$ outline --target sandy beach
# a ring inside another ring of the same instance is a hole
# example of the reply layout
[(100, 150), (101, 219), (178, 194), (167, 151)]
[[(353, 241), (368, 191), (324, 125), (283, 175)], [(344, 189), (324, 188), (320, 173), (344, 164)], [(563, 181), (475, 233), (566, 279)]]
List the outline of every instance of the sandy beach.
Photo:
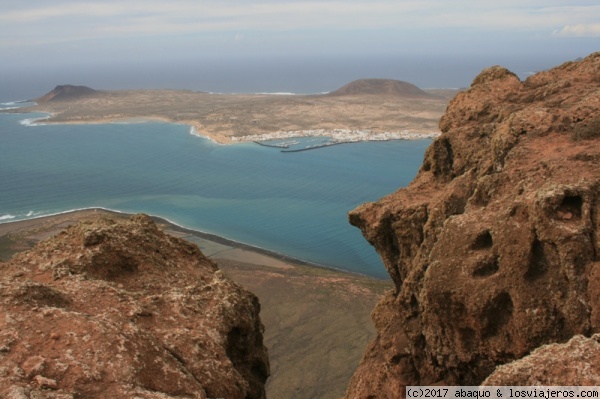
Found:
[[(269, 397), (302, 398), (310, 397), (329, 398), (338, 398), (342, 396), (351, 376), (359, 362), (365, 347), (375, 336), (375, 330), (369, 316), (379, 296), (392, 287), (391, 281), (377, 279), (318, 267), (214, 236), (176, 226), (161, 218), (154, 218), (155, 222), (167, 233), (196, 243), (206, 256), (215, 261), (223, 271), (235, 281), (257, 295), (261, 304), (261, 318), (265, 326), (265, 342), (269, 350), (272, 374), (268, 382), (267, 389)], [(13, 254), (30, 248), (38, 242), (58, 233), (73, 224), (100, 217), (126, 218), (130, 215), (99, 209), (89, 209), (20, 221), (0, 224), (0, 261), (7, 261)]]

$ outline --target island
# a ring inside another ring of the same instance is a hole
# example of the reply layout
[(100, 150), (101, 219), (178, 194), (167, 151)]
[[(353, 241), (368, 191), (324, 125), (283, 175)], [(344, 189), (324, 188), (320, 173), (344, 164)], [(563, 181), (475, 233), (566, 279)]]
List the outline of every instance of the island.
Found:
[(209, 138), (221, 144), (279, 139), (294, 137), (319, 136), (331, 137), (333, 143), (379, 140), (433, 138), (439, 134), (438, 123), (451, 98), (456, 94), (456, 90), (422, 90), (410, 83), (387, 79), (362, 79), (350, 83), (331, 93), (310, 95), (244, 94), (224, 94), (178, 90), (132, 90), (102, 91), (83, 86), (61, 85), (45, 95), (32, 100), (37, 105), (4, 112), (42, 112), (50, 114), (42, 123), (104, 123), (111, 122), (132, 123), (148, 121), (162, 121), (190, 125), (192, 133)]

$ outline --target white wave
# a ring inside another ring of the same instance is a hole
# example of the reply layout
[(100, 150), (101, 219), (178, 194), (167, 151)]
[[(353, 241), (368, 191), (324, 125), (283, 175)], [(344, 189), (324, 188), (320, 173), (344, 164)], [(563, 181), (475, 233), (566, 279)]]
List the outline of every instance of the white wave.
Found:
[[(223, 239), (229, 243), (225, 244), (231, 246), (231, 245), (240, 244), (251, 250), (256, 250), (269, 256), (281, 256), (289, 260), (296, 261), (318, 267), (329, 269), (333, 269), (346, 272), (349, 272), (338, 268), (330, 266), (325, 266), (288, 255), (281, 252), (269, 249), (241, 241), (239, 241), (207, 231), (194, 228), (189, 228), (163, 216), (148, 214), (151, 217), (156, 217), (191, 233), (199, 233), (208, 236), (207, 239), (212, 241), (216, 239)], [(113, 209), (105, 207), (86, 207), (82, 208), (76, 208), (65, 211), (47, 214), (42, 214), (43, 212), (37, 212), (30, 211), (27, 215), (36, 216), (28, 220), (73, 213), (79, 211), (94, 210), (103, 210), (125, 215), (132, 215), (132, 213)], [(4, 223), (16, 217), (8, 214), (6, 215), (0, 216), (0, 223)], [(354, 272), (349, 273), (353, 273), (362, 275), (362, 273)]]
[(24, 126), (35, 126), (46, 125), (43, 123), (39, 123), (39, 121), (44, 120), (50, 118), (50, 115), (46, 115), (46, 116), (34, 118), (29, 118), (21, 120), (19, 123)]
[(30, 100), (18, 100), (16, 101), (12, 101), (8, 102), (0, 103), (0, 105), (13, 105), (25, 103), (31, 103), (36, 104), (34, 101)]
[(215, 144), (222, 145), (224, 144), (220, 143), (212, 138), (208, 136), (205, 136), (201, 134), (196, 130), (194, 126), (191, 126), (190, 129), (189, 133), (194, 136), (206, 139), (210, 141)]
[(260, 92), (262, 93), (257, 93), (255, 94), (266, 95), (282, 95), (287, 96), (296, 95), (296, 93), (290, 92)]
[(20, 124), (26, 126), (35, 126), (34, 121), (38, 120), (35, 118), (27, 118), (29, 119), (24, 119), (19, 121)]
[(35, 105), (37, 105), (38, 104), (30, 100), (21, 100), (19, 101), (13, 101), (0, 103), (0, 110), (18, 109), (19, 108)]
[[(20, 216), (17, 220), (30, 220), (72, 213), (80, 211), (93, 210), (98, 209), (116, 213), (125, 214), (130, 214), (128, 213), (117, 210), (103, 207), (86, 207), (82, 208), (76, 208), (64, 211), (51, 213), (45, 213), (42, 211), (35, 212), (30, 210), (25, 216)], [(17, 217), (16, 216), (10, 215), (0, 216), (0, 223), (4, 223)]]
[(194, 136), (201, 137), (205, 137), (201, 135), (200, 135), (197, 131), (194, 126), (191, 126), (190, 129), (189, 133)]

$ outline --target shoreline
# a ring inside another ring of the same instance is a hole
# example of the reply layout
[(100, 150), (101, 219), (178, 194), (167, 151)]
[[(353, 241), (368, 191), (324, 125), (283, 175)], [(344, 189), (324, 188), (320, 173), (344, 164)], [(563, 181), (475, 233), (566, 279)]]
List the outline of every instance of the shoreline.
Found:
[[(30, 127), (49, 125), (88, 125), (111, 124), (132, 124), (155, 123), (161, 123), (181, 125), (190, 127), (189, 134), (209, 140), (217, 144), (237, 144), (238, 142), (225, 135), (211, 134), (203, 131), (201, 125), (194, 121), (177, 121), (164, 116), (154, 115), (139, 117), (111, 117), (95, 119), (79, 120), (52, 120), (57, 114), (49, 110), (39, 109), (41, 110), (30, 110), (20, 107), (0, 109), (0, 113), (24, 115), (36, 113), (41, 113), (47, 115), (37, 118), (25, 118), (18, 123)], [(22, 109), (22, 113), (17, 111)], [(201, 131), (205, 134), (200, 133)]]
[[(206, 139), (216, 144), (225, 145), (234, 145), (244, 143), (253, 143), (261, 145), (261, 141), (290, 139), (299, 138), (328, 137), (332, 139), (335, 144), (344, 144), (376, 141), (407, 140), (431, 140), (439, 136), (442, 132), (417, 132), (410, 131), (388, 132), (374, 132), (358, 137), (354, 131), (348, 132), (343, 129), (319, 129), (304, 131), (282, 131), (241, 136), (217, 134), (206, 132), (197, 122), (189, 121), (178, 121), (160, 116), (132, 117), (96, 119), (77, 121), (70, 120), (66, 121), (52, 121), (54, 114), (48, 111), (35, 111), (31, 112), (23, 112), (22, 114), (37, 112), (45, 113), (49, 116), (29, 120), (28, 126), (53, 125), (122, 124), (162, 123), (188, 126), (190, 129), (189, 134)], [(353, 137), (346, 137), (350, 133)], [(297, 150), (283, 152), (297, 152)], [(309, 150), (314, 148), (302, 149)]]
[(29, 110), (19, 107), (8, 109), (0, 109), (0, 113), (20, 114), (43, 113), (47, 116), (36, 118), (26, 118), (19, 123), (32, 127), (43, 125), (76, 125), (162, 123), (189, 126), (192, 135), (206, 139), (214, 143), (224, 145), (232, 145), (242, 143), (258, 143), (264, 141), (299, 138), (328, 137), (336, 144), (354, 143), (376, 141), (405, 140), (432, 140), (442, 133), (438, 131), (413, 131), (409, 130), (372, 132), (370, 129), (322, 128), (303, 130), (280, 130), (272, 132), (243, 135), (235, 135), (233, 131), (227, 131), (228, 134), (208, 132), (198, 120), (178, 120), (160, 115), (132, 116), (120, 115), (94, 119), (70, 120), (53, 120), (57, 114), (36, 104), (39, 110)]
[[(228, 247), (234, 250), (238, 250), (245, 251), (264, 256), (291, 266), (301, 266), (335, 272), (360, 277), (373, 279), (379, 281), (387, 281), (378, 277), (315, 263), (296, 258), (271, 250), (240, 242), (210, 233), (185, 227), (158, 215), (148, 215), (155, 223), (166, 225), (168, 230), (179, 233), (183, 233), (206, 241)], [(30, 218), (13, 221), (0, 221), (0, 237), (30, 227), (34, 227), (41, 223), (53, 221), (61, 217), (75, 216), (76, 217), (82, 216), (88, 213), (96, 213), (98, 212), (110, 215), (116, 215), (120, 217), (130, 217), (135, 214), (101, 207), (91, 207), (70, 210), (47, 215), (34, 216)], [(216, 254), (204, 255), (211, 259)]]
[[(235, 249), (233, 257), (212, 257), (199, 245), (203, 253), (214, 262), (223, 273), (235, 283), (256, 295), (260, 304), (260, 316), (264, 329), (264, 344), (268, 348), (272, 374), (267, 383), (267, 397), (291, 397), (299, 390), (299, 381), (318, 381), (311, 389), (310, 397), (330, 397), (333, 391), (338, 398), (342, 396), (352, 375), (363, 355), (364, 348), (377, 337), (370, 315), (380, 297), (394, 288), (391, 279), (383, 279), (324, 268), (284, 263), (248, 250)], [(41, 217), (0, 224), (0, 267), (15, 253), (28, 250), (36, 243), (58, 234), (69, 226), (104, 217), (123, 221), (128, 214), (99, 210), (84, 210), (58, 215)], [(167, 234), (193, 242), (185, 229), (181, 233), (171, 224), (166, 224), (160, 219), (157, 224), (160, 230)], [(330, 356), (331, 348), (337, 348), (335, 357)], [(7, 232), (8, 227), (14, 231)]]

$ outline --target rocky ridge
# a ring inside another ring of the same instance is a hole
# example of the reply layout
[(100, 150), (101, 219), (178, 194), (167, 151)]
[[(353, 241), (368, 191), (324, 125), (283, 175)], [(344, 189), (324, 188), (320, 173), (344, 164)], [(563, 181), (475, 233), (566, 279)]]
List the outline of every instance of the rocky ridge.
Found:
[(0, 265), (0, 336), (0, 397), (14, 399), (44, 398), (69, 399), (82, 397), (91, 398), (233, 398), (244, 399), (265, 397), (264, 384), (269, 374), (269, 363), (263, 341), (263, 327), (258, 316), (260, 308), (257, 298), (227, 279), (213, 262), (204, 257), (197, 246), (161, 232), (148, 216), (138, 215), (123, 223), (105, 219), (77, 225)]
[[(395, 290), (383, 297), (372, 314), (379, 337), (369, 346), (347, 392), (347, 398), (395, 398), (401, 396), (406, 385), (479, 385), (499, 366), (522, 358), (544, 345), (582, 339), (600, 331), (600, 52), (579, 61), (567, 63), (520, 81), (516, 75), (502, 67), (490, 67), (477, 76), (469, 89), (456, 95), (440, 122), (441, 136), (430, 145), (418, 175), (410, 185), (374, 203), (363, 204), (349, 214), (350, 222), (361, 229), (365, 237), (377, 250), (395, 284)], [(568, 372), (554, 382), (569, 386)], [(513, 379), (515, 386), (529, 380)]]

